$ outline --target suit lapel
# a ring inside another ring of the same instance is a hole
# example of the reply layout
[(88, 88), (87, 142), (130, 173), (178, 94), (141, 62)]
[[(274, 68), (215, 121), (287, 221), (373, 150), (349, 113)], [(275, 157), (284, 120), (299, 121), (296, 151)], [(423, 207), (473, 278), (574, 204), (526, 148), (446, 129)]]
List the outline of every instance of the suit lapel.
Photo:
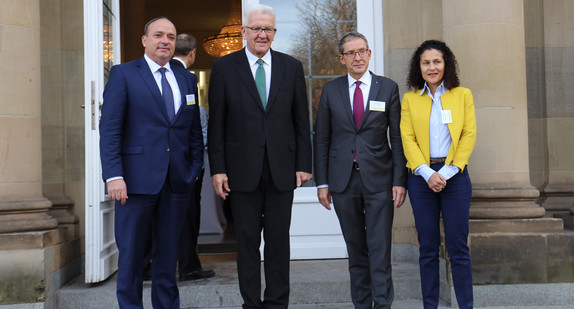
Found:
[(270, 50), (272, 56), (271, 83), (267, 103), (267, 110), (269, 110), (274, 102), (278, 94), (280, 85), (281, 85), (284, 69), (284, 65), (283, 58), (277, 53), (272, 50)]
[(239, 78), (243, 83), (251, 96), (253, 100), (259, 107), (264, 112), (263, 106), (256, 87), (255, 81), (253, 77), (251, 69), (247, 60), (247, 57), (245, 53), (245, 48), (242, 51), (235, 53), (237, 64), (236, 68)]
[[(180, 97), (181, 103), (180, 107), (174, 117), (172, 121), (173, 122), (175, 122), (179, 116), (187, 101), (184, 96), (189, 93), (186, 86), (185, 79), (183, 75), (179, 74), (174, 70), (172, 69), (174, 73), (175, 79), (176, 77), (177, 83), (180, 91), (181, 99)], [(198, 102), (198, 98), (196, 98), (196, 102)]]
[(348, 117), (348, 119), (352, 127), (356, 129), (356, 127), (354, 121), (353, 113), (351, 108), (350, 93), (349, 94), (350, 89), (348, 83), (348, 77), (349, 76), (345, 75), (338, 79), (339, 83), (339, 85), (335, 88), (340, 89), (340, 97), (343, 99), (338, 102), (341, 102), (343, 108)]
[(151, 92), (154, 99), (159, 108), (167, 121), (168, 119), (166, 108), (160, 91), (155, 80), (151, 71), (145, 59), (141, 57), (139, 67), (139, 71), (142, 78), (147, 87)]
[(377, 76), (369, 72), (372, 76), (371, 84), (365, 109), (365, 113), (362, 120), (359, 130), (361, 129), (366, 122), (370, 114), (370, 104), (371, 100), (375, 100), (376, 99), (379, 92), (379, 90), (381, 86), (381, 82)]

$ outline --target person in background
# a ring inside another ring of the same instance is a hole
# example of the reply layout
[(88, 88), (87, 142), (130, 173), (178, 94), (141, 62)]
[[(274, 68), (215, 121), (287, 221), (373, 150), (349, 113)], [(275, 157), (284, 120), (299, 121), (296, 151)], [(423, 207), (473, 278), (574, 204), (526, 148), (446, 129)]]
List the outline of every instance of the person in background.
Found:
[[(294, 189), (312, 178), (311, 167), (312, 163), (308, 104), (302, 63), (290, 56), (270, 49), (276, 32), (274, 10), (270, 6), (258, 5), (249, 7), (241, 31), (247, 47), (213, 61), (209, 90), (210, 113), (208, 131), (208, 151), (214, 191), (223, 199), (230, 198), (237, 239), (237, 259), (239, 286), (244, 301), (243, 308), (287, 308), (289, 303), (290, 225)], [(266, 287), (261, 300), (261, 258), (259, 250), (262, 230), (264, 239), (264, 266)]]
[(197, 95), (197, 78), (185, 70), (169, 64), (174, 52), (177, 32), (173, 23), (164, 17), (151, 19), (145, 26), (142, 40), (144, 55), (141, 59), (113, 66), (103, 94), (103, 103), (100, 125), (100, 150), (103, 178), (106, 183), (109, 197), (115, 200), (115, 237), (119, 253), (117, 284), (117, 296), (120, 309), (133, 308), (143, 309), (142, 292), (144, 254), (148, 239), (152, 237), (152, 304), (154, 308), (180, 308), (179, 293), (175, 276), (177, 261), (179, 234), (191, 190), (201, 171), (203, 145), (198, 106), (195, 99)]
[(457, 73), (458, 68), (454, 54), (443, 41), (429, 40), (422, 43), (412, 55), (407, 83), (409, 87), (414, 90), (404, 94), (402, 104), (400, 128), (404, 150), (410, 172), (408, 176), (409, 196), (413, 211), (420, 249), (419, 262), (424, 309), (437, 308), (439, 300), (439, 248), (441, 241), (440, 228), (441, 214), (444, 223), (445, 243), (450, 259), (454, 287), (459, 308), (464, 309), (473, 308), (473, 297), (471, 264), (467, 239), (469, 231), (469, 212), (472, 189), (467, 166), (476, 141), (476, 122), (473, 96), (469, 89), (461, 87)]
[(351, 287), (351, 298), (356, 309), (384, 308), (390, 309), (394, 295), (391, 270), (391, 251), (394, 208), (402, 205), (406, 196), (407, 173), (399, 129), (400, 121), (400, 105), (398, 87), (393, 80), (370, 73), (368, 69), (371, 53), (366, 39), (361, 33), (349, 32), (342, 37), (339, 44), (339, 59), (349, 73), (325, 84), (321, 95), (316, 125), (315, 172), (318, 199), (323, 206), (330, 210), (331, 196), (333, 201), (347, 247)]
[[(187, 210), (181, 230), (178, 259), (179, 281), (195, 280), (213, 277), (216, 273), (212, 270), (203, 270), (202, 266), (197, 253), (197, 246), (200, 227), (201, 209), (201, 193), (203, 178), (205, 171), (203, 165), (198, 179), (193, 186)], [(182, 33), (177, 36), (174, 56), (170, 63), (173, 66), (178, 66), (187, 70), (194, 63), (196, 54), (196, 39), (190, 34)], [(207, 117), (205, 109), (199, 105), (200, 111), (200, 115), (204, 145), (207, 145)]]

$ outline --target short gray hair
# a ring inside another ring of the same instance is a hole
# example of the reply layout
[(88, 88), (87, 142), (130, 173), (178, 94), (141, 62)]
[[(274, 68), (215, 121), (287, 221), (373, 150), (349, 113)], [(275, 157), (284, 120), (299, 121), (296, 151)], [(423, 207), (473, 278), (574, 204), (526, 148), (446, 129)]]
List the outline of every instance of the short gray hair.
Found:
[(253, 5), (248, 7), (245, 13), (245, 17), (243, 20), (243, 26), (248, 26), (247, 21), (250, 15), (255, 12), (259, 13), (266, 14), (273, 16), (273, 23), (274, 21), (273, 27), (275, 27), (276, 17), (275, 12), (273, 8), (269, 6), (261, 4), (256, 4), (258, 5)]
[(368, 44), (368, 42), (365, 36), (362, 34), (358, 32), (350, 32), (346, 34), (340, 39), (339, 46), (338, 45), (339, 51), (339, 52), (341, 55), (344, 51), (344, 44), (349, 41), (353, 39), (359, 38), (363, 40), (364, 40), (365, 43), (367, 47), (367, 49), (369, 49)]

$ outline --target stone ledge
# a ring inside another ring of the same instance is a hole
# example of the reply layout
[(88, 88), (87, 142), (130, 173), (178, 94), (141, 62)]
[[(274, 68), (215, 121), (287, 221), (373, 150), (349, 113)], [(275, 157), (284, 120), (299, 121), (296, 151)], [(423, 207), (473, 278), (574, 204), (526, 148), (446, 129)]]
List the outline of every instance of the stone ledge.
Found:
[(562, 220), (550, 218), (538, 218), (536, 219), (506, 219), (502, 220), (498, 219), (470, 219), (469, 224), (470, 234), (483, 233), (553, 233), (562, 232), (564, 228)]
[(23, 232), (19, 233), (8, 233), (0, 234), (0, 250), (11, 250), (32, 249), (45, 248), (59, 243), (63, 241), (64, 236), (61, 229), (52, 229), (53, 230)]

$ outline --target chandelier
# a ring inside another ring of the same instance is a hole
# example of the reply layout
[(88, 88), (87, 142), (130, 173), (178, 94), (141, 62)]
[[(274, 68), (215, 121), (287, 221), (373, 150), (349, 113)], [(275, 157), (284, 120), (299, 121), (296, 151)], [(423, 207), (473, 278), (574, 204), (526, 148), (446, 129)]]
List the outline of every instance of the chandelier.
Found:
[(243, 42), (241, 32), (241, 9), (239, 0), (233, 0), (231, 7), (229, 20), (227, 22), (222, 28), (219, 34), (209, 36), (203, 39), (203, 46), (207, 53), (212, 56), (217, 58), (239, 50), (243, 47)]

